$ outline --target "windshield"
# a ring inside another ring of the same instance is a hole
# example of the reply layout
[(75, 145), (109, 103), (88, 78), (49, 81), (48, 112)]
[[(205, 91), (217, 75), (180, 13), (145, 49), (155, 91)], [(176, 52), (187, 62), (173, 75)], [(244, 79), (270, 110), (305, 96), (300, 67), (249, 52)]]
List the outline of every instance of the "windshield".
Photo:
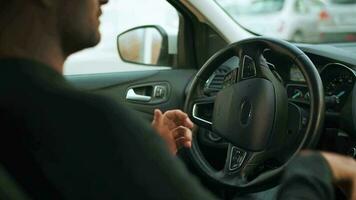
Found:
[(228, 14), (241, 26), (254, 34), (274, 37), (294, 42), (305, 43), (325, 43), (356, 42), (356, 0), (215, 0), (224, 11)]

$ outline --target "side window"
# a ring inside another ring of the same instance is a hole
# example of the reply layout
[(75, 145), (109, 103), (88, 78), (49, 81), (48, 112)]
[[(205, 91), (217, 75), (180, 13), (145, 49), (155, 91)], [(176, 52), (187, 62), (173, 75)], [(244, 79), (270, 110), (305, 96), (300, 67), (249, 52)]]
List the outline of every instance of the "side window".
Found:
[[(179, 17), (175, 8), (166, 1), (158, 0), (110, 0), (109, 4), (103, 6), (103, 14), (100, 19), (101, 42), (95, 47), (77, 53), (69, 57), (65, 64), (64, 75), (84, 74), (105, 73), (128, 71), (158, 69), (170, 69), (173, 62), (158, 62), (160, 57), (159, 53), (164, 47), (170, 59), (177, 56), (177, 40), (179, 24)], [(137, 50), (138, 39), (125, 40), (125, 46), (130, 47), (125, 49), (124, 53), (124, 57), (120, 57), (117, 42), (117, 36), (127, 31), (136, 27), (144, 27), (151, 26), (161, 31), (158, 33), (164, 33), (165, 40), (158, 39), (161, 35), (155, 36), (149, 31), (139, 28), (137, 31), (143, 30), (137, 35), (142, 35), (142, 32), (148, 33), (141, 37), (145, 38), (144, 43), (147, 44), (147, 36), (149, 33), (151, 40), (151, 48), (141, 47)], [(135, 58), (139, 61), (138, 57), (142, 57), (145, 62), (129, 62), (125, 61), (125, 56), (129, 58)], [(147, 58), (156, 61), (153, 63), (147, 62)]]

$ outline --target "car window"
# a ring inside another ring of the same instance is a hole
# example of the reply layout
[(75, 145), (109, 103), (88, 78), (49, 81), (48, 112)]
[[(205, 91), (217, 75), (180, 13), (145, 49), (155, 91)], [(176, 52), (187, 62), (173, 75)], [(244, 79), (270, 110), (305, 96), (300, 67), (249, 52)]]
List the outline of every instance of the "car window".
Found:
[(103, 9), (103, 14), (100, 19), (101, 42), (96, 47), (79, 52), (69, 57), (65, 64), (64, 75), (82, 74), (105, 73), (129, 71), (160, 69), (170, 69), (172, 66), (151, 66), (136, 64), (125, 62), (121, 59), (118, 53), (117, 42), (117, 36), (125, 31), (135, 27), (147, 25), (157, 25), (164, 29), (168, 36), (169, 48), (169, 54), (177, 54), (177, 40), (179, 21), (179, 17), (177, 12), (174, 7), (170, 5), (167, 1), (161, 0), (132, 0), (128, 1), (124, 0), (111, 0)]
[[(256, 35), (262, 35), (299, 43), (343, 43), (348, 42), (352, 43), (356, 42), (356, 0), (214, 0), (238, 25)], [(245, 11), (257, 9), (260, 12), (247, 12)], [(267, 12), (262, 12), (264, 10)]]

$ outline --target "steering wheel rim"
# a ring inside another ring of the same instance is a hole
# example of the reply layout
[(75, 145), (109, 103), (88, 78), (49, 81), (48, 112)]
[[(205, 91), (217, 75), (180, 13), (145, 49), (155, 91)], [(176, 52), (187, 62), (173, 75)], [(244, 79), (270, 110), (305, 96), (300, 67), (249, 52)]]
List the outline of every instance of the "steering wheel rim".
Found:
[[(303, 148), (311, 148), (315, 147), (318, 141), (323, 124), (325, 108), (323, 85), (317, 69), (308, 57), (297, 47), (285, 41), (267, 37), (256, 37), (237, 42), (229, 45), (216, 53), (206, 62), (193, 79), (186, 99), (184, 109), (196, 125), (195, 106), (203, 101), (216, 103), (216, 98), (201, 98), (203, 96), (203, 90), (205, 82), (218, 67), (225, 61), (233, 56), (237, 56), (241, 59), (246, 48), (250, 51), (252, 48), (261, 55), (264, 49), (269, 49), (289, 57), (294, 61), (304, 76), (310, 93), (310, 102), (309, 119), (305, 127), (304, 134), (298, 143), (295, 149), (284, 163), (278, 167), (262, 173), (247, 182), (243, 176), (243, 164), (240, 166), (239, 173), (231, 173), (225, 170), (228, 161), (227, 159), (223, 171), (214, 170), (205, 159), (199, 148), (196, 140), (193, 140), (192, 148), (188, 152), (191, 159), (201, 173), (213, 181), (229, 187), (239, 188), (241, 192), (246, 191), (258, 191), (262, 189), (276, 184), (275, 179), (281, 175), (284, 168), (293, 157)], [(239, 67), (238, 77), (240, 78), (238, 84), (241, 84), (245, 72), (244, 65)], [(212, 130), (214, 125), (214, 119), (212, 123), (198, 123), (199, 126)], [(228, 156), (234, 151), (240, 151), (240, 147), (229, 145)], [(231, 143), (232, 135), (221, 133), (217, 133)], [(249, 71), (259, 71), (262, 66), (263, 61), (259, 61), (256, 69)], [(278, 102), (283, 102), (286, 96), (280, 93)], [(273, 117), (283, 118), (284, 114), (279, 113), (277, 117), (274, 114)], [(255, 145), (253, 150), (261, 150), (257, 148), (265, 145)], [(262, 77), (254, 77), (244, 82), (252, 81), (252, 79)], [(256, 65), (256, 58), (253, 56), (253, 61)], [(272, 85), (274, 90), (278, 86)], [(281, 128), (280, 132), (287, 131)], [(272, 112), (277, 113), (277, 111), (272, 109)], [(214, 110), (214, 117), (217, 111)], [(259, 82), (263, 80), (253, 80)], [(240, 142), (235, 139), (235, 143)], [(241, 155), (247, 157), (245, 156), (243, 151)], [(273, 131), (279, 130), (272, 128)], [(256, 170), (256, 167), (250, 170)], [(219, 109), (223, 109), (220, 105)], [(253, 111), (249, 110), (250, 114)], [(270, 135), (265, 136), (270, 138)]]

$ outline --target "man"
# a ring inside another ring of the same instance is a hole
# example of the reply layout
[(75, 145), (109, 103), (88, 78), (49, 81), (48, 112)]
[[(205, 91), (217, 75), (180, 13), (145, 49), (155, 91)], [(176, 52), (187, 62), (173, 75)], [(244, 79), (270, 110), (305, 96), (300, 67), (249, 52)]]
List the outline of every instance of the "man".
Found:
[[(193, 177), (187, 172), (182, 164), (168, 152), (166, 147), (150, 126), (142, 121), (125, 108), (108, 98), (75, 90), (65, 81), (62, 75), (64, 61), (71, 54), (79, 50), (96, 45), (100, 41), (99, 26), (100, 7), (108, 0), (14, 0), (10, 1), (0, 0), (0, 64), (1, 68), (0, 79), (0, 101), (1, 137), (0, 151), (1, 163), (33, 199), (191, 199), (213, 199), (209, 192), (203, 189)], [(163, 114), (157, 110), (152, 124), (169, 145), (170, 152), (174, 154), (179, 146), (190, 146), (192, 123), (188, 120), (186, 115), (180, 111), (169, 111)]]
[[(101, 37), (98, 31), (101, 8), (108, 0), (0, 0), (0, 122), (0, 162), (33, 199), (214, 199), (210, 192), (202, 188), (199, 184), (184, 168), (183, 164), (172, 156), (180, 146), (190, 147), (192, 124), (185, 114), (177, 110), (163, 113), (156, 109), (152, 125), (168, 145), (169, 153), (165, 145), (152, 129), (127, 109), (108, 98), (75, 90), (65, 81), (62, 75), (64, 61), (71, 54), (82, 49), (96, 45)], [(282, 190), (281, 197), (285, 194), (293, 194), (294, 181)], [(330, 175), (341, 169), (329, 167), (324, 162), (319, 162)], [(330, 177), (322, 182), (330, 187), (331, 183)], [(347, 174), (347, 180), (354, 180)], [(318, 153), (317, 158), (324, 159)]]

